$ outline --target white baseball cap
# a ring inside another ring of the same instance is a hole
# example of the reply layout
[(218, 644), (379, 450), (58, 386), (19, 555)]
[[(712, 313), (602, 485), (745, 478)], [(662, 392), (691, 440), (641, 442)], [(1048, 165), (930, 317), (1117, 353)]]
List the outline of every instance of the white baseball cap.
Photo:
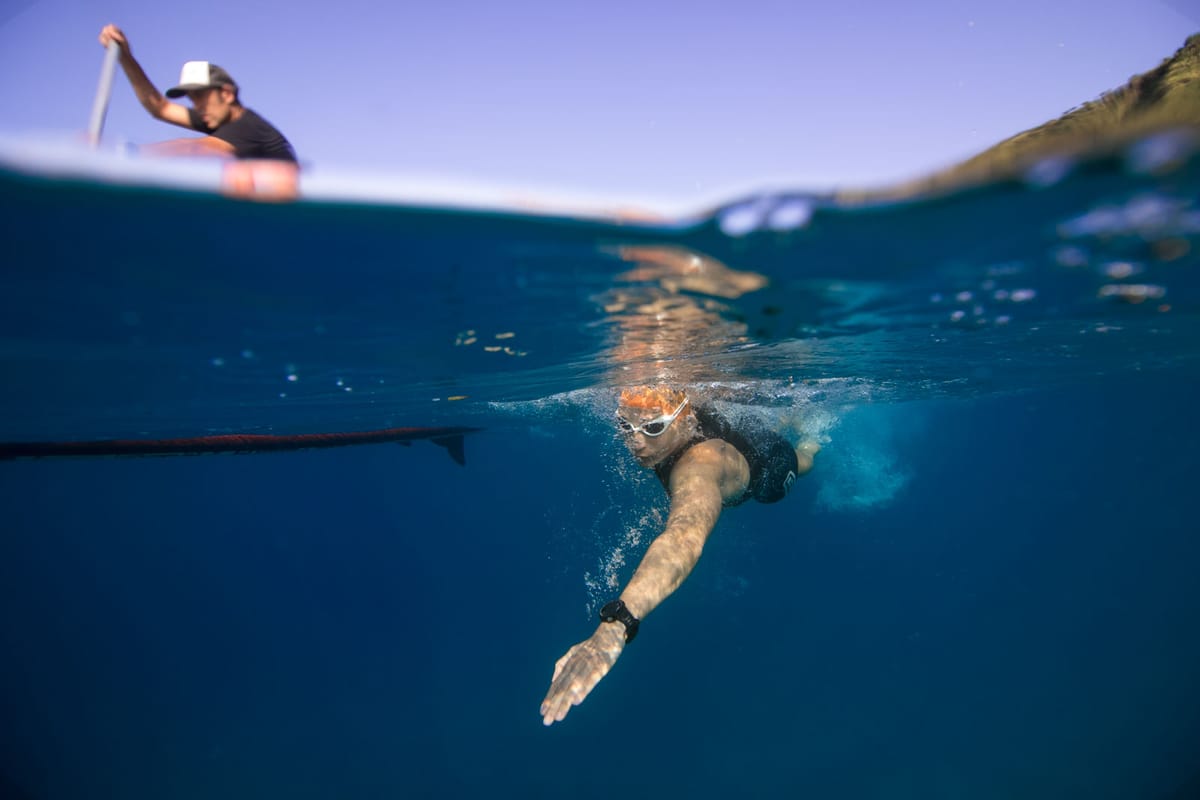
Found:
[(224, 69), (208, 61), (188, 61), (183, 65), (180, 76), (179, 84), (165, 91), (168, 98), (177, 98), (183, 96), (190, 91), (227, 85), (236, 87), (236, 83)]

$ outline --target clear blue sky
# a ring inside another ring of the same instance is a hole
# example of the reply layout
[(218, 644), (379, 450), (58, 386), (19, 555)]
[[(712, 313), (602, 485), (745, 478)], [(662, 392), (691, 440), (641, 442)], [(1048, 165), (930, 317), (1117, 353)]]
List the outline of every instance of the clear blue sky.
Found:
[[(331, 3), (128, 0), (0, 0), (1, 132), (63, 132), (85, 128), (102, 60), (96, 34), (110, 20), (124, 28), (137, 57), (160, 90), (174, 83), (183, 60), (207, 59), (226, 67), (242, 87), (243, 101), (280, 127), (315, 171), (430, 176), (664, 198), (708, 197), (755, 187), (861, 185), (907, 178), (972, 154), (1004, 137), (1051, 118), (1159, 63), (1200, 27), (1200, 0), (1084, 0), (767, 2), (514, 0), (507, 2), (384, 3), (377, 0), (341, 0)], [(178, 130), (151, 120), (138, 106), (123, 76), (118, 76), (105, 134), (143, 143), (172, 137)]]

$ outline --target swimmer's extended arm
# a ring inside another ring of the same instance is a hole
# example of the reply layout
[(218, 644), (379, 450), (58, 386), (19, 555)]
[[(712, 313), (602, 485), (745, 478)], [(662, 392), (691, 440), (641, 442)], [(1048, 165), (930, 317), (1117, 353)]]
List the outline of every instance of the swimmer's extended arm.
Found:
[[(671, 471), (671, 506), (666, 527), (650, 546), (621, 597), (629, 611), (641, 620), (683, 583), (697, 562), (707, 538), (715, 526), (724, 501), (745, 491), (749, 478), (749, 465), (738, 451), (723, 441), (709, 440), (690, 448)], [(572, 706), (579, 705), (616, 662), (625, 645), (625, 628), (619, 622), (600, 623), (591, 637), (573, 647), (557, 662), (549, 691), (541, 706), (544, 725), (550, 725), (564, 718)]]

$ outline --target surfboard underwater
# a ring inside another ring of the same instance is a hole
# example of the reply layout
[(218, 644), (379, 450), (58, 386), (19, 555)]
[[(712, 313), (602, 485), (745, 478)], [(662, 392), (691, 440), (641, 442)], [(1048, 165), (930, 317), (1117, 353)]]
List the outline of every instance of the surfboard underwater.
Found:
[(320, 449), (371, 444), (395, 443), (409, 447), (414, 441), (427, 440), (445, 449), (450, 457), (460, 465), (465, 465), (464, 436), (482, 429), (469, 427), (418, 427), (414, 428), (395, 428), (366, 431), (280, 435), (258, 434), (229, 434), (163, 439), (151, 439), (27, 442), (0, 442), (0, 459), (102, 456), (169, 456), (231, 453), (242, 454)]

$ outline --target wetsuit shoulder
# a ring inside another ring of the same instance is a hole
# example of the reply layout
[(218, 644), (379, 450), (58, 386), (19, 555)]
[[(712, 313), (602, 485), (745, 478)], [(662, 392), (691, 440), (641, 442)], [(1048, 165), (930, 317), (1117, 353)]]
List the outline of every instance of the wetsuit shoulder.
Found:
[(787, 439), (758, 420), (748, 415), (733, 421), (713, 409), (700, 407), (697, 416), (706, 438), (718, 438), (727, 442), (742, 454), (751, 469), (747, 495), (760, 502), (767, 503), (776, 502), (784, 497), (796, 479), (798, 464), (794, 448)]
[(788, 440), (753, 418), (741, 418), (735, 423), (712, 407), (697, 403), (692, 407), (698, 423), (697, 435), (687, 445), (655, 467), (655, 472), (665, 489), (670, 492), (670, 474), (679, 459), (694, 445), (710, 439), (719, 439), (734, 447), (746, 460), (751, 470), (747, 493), (741, 497), (725, 504), (736, 505), (750, 496), (762, 503), (776, 502), (784, 497), (796, 479), (798, 464), (794, 448)]

